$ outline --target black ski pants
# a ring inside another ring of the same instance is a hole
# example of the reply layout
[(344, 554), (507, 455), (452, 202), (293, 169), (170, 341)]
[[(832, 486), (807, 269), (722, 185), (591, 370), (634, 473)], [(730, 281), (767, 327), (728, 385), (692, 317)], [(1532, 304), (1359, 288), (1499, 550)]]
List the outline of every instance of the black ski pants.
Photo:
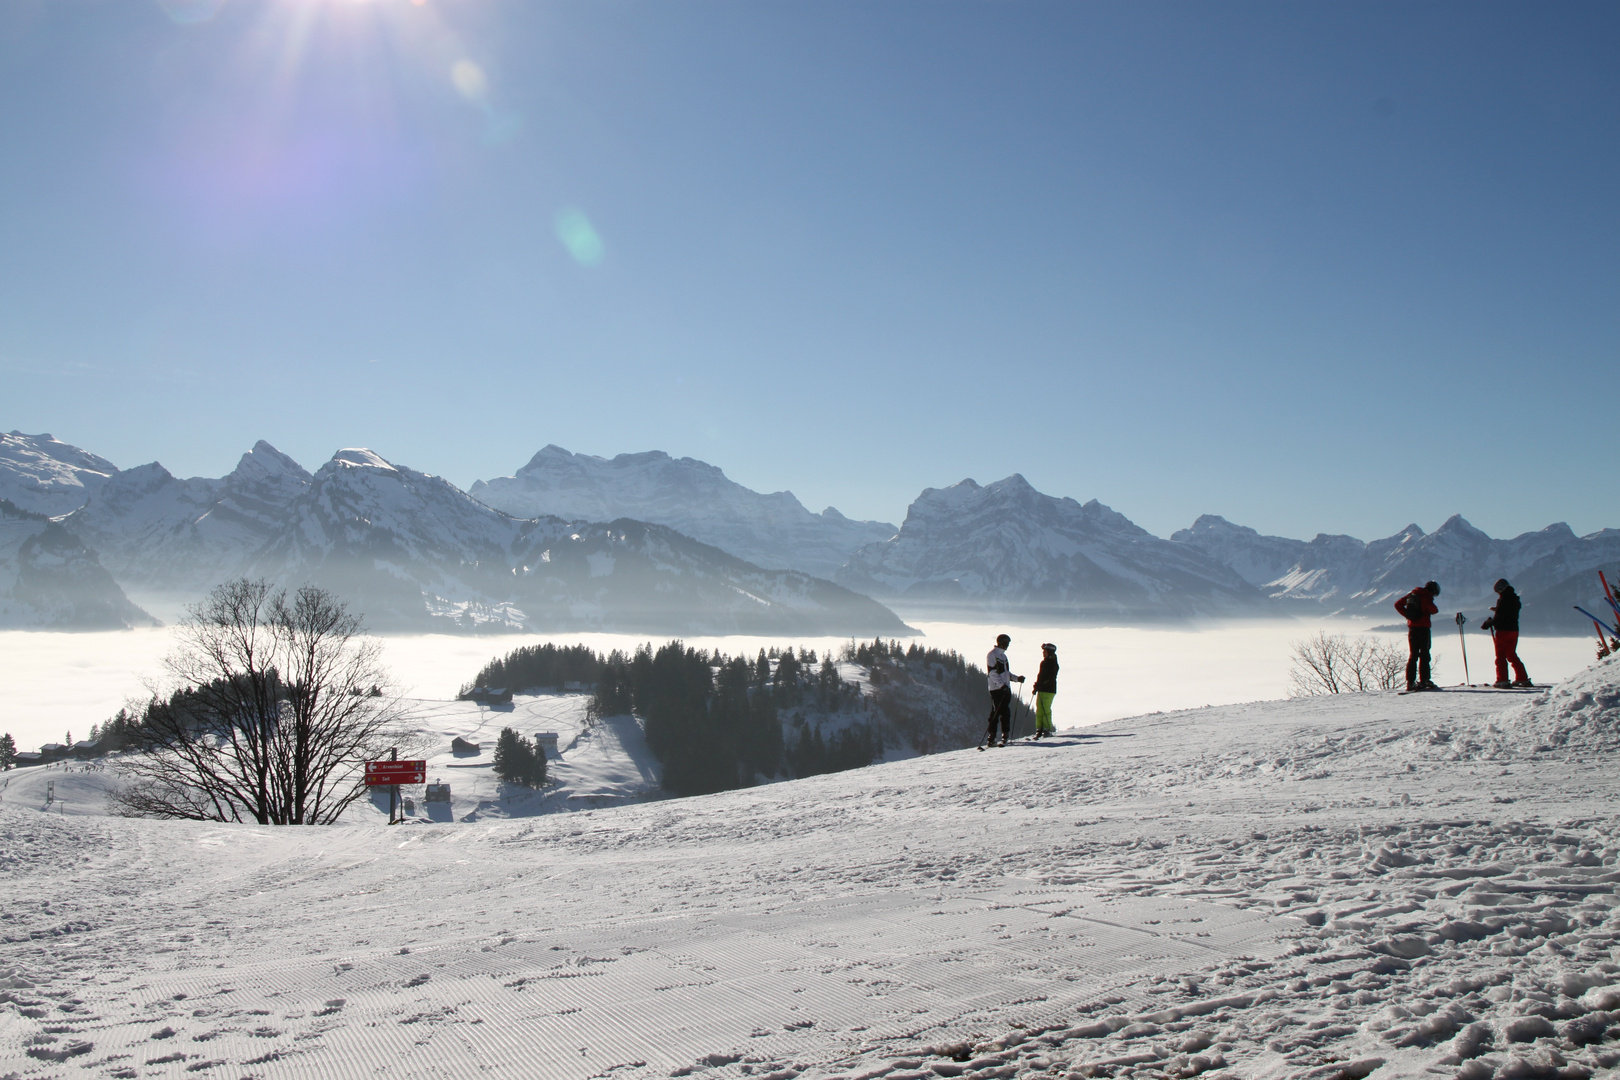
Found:
[(990, 690), (992, 706), (989, 716), (986, 742), (995, 741), (997, 726), (999, 721), (1003, 740), (1010, 738), (1010, 729), (1011, 725), (1010, 708), (1012, 693), (1010, 685)]
[(1431, 629), (1427, 627), (1408, 627), (1409, 657), (1406, 667), (1406, 681), (1409, 686), (1415, 682), (1426, 683), (1430, 682), (1431, 666)]

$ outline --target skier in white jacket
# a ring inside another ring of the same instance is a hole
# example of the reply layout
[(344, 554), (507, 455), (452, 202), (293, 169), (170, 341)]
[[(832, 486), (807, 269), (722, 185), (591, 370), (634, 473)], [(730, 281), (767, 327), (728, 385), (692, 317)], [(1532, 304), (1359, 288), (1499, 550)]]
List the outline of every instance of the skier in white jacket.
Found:
[[(986, 671), (992, 706), (984, 746), (1005, 746), (1010, 736), (1011, 719), (1010, 714), (1011, 691), (1009, 683), (1013, 681), (1024, 683), (1025, 677), (1011, 673), (1005, 648), (1012, 642), (1010, 636), (1004, 633), (997, 636), (995, 647), (987, 655)], [(1001, 728), (1001, 734), (999, 744), (996, 739), (998, 720)]]

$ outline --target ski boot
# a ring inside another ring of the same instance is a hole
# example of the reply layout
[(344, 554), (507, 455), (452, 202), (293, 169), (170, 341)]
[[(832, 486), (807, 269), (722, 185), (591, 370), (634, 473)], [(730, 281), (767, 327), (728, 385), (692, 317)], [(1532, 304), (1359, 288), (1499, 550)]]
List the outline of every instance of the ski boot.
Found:
[(1533, 688), (1535, 684), (1528, 678), (1513, 681), (1510, 685), (1514, 688), (1519, 688), (1526, 689)]
[(1515, 684), (1506, 679), (1498, 679), (1493, 684), (1493, 688), (1500, 689), (1505, 689), (1513, 687)]
[(1418, 689), (1424, 691), (1438, 691), (1440, 688), (1431, 681), (1426, 680), (1419, 683)]

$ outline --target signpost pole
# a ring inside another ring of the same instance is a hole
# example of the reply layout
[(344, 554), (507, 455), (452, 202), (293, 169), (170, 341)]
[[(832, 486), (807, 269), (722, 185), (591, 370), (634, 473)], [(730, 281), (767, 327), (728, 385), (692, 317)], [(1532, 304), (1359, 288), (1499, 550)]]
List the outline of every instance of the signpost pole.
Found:
[[(390, 825), (397, 823), (396, 819), (397, 815), (396, 811), (399, 798), (399, 786), (397, 783), (390, 786)], [(397, 760), (397, 747), (390, 748), (390, 760)]]

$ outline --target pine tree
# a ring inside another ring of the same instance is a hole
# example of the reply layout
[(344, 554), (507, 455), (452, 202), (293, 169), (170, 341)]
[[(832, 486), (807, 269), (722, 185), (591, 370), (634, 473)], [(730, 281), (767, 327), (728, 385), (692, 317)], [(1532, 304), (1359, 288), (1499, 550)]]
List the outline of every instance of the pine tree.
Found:
[(519, 734), (513, 728), (504, 728), (498, 738), (493, 759), (492, 770), (497, 777), (505, 782), (531, 788), (541, 787), (545, 782), (547, 774), (544, 753), (537, 750), (533, 742)]
[(16, 752), (15, 741), (10, 733), (0, 734), (0, 771), (8, 770), (15, 764)]

